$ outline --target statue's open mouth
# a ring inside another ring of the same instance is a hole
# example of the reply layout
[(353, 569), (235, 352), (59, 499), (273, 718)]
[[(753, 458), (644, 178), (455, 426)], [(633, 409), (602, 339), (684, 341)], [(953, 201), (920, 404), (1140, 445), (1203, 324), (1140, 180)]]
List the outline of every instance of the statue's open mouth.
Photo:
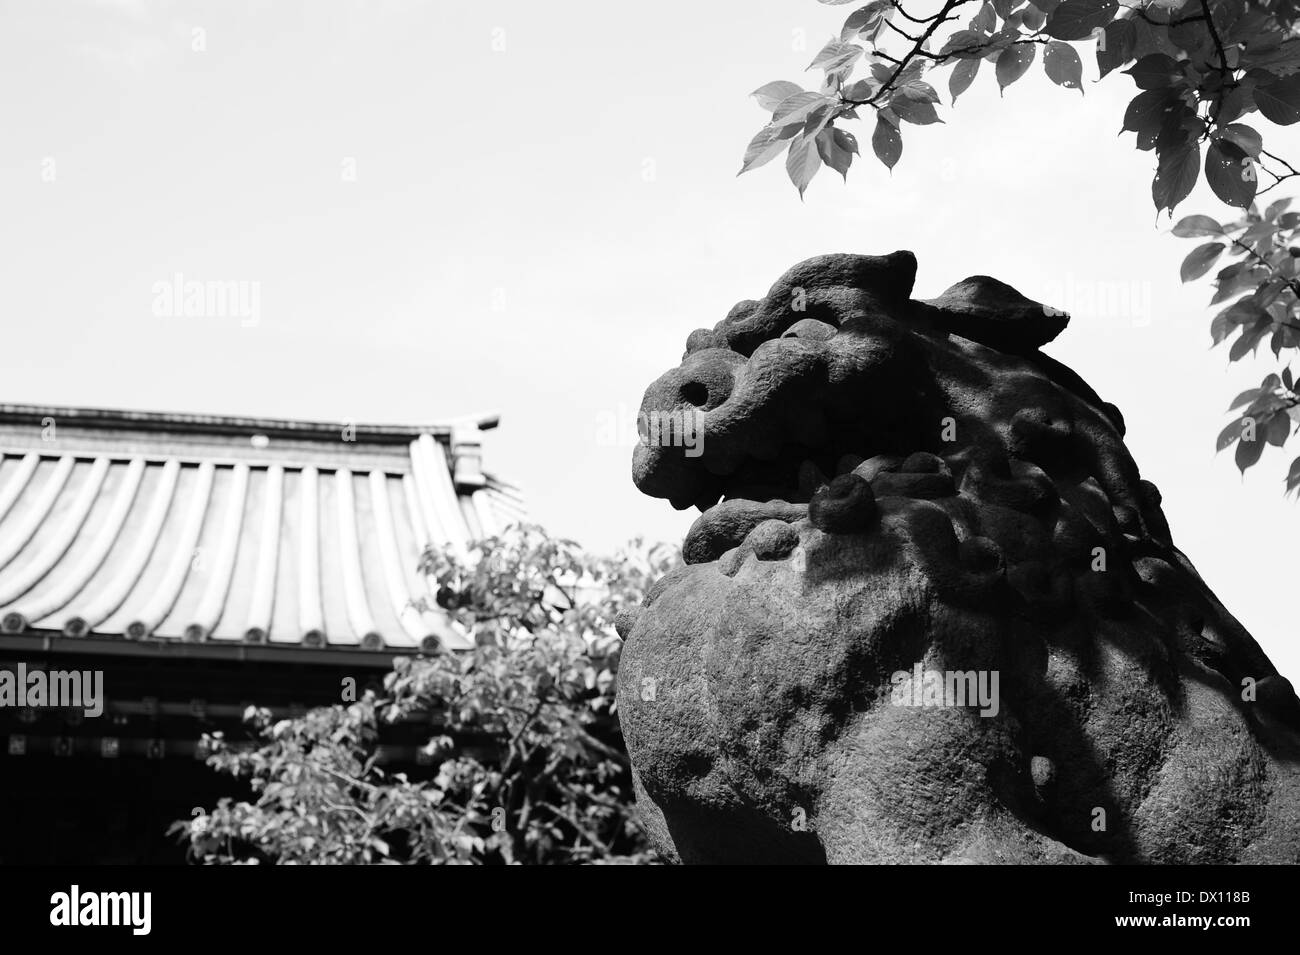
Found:
[(733, 547), (739, 546), (757, 524), (773, 519), (791, 523), (807, 517), (813, 496), (830, 486), (836, 479), (855, 474), (869, 482), (889, 482), (901, 459), (896, 455), (878, 455), (869, 459), (854, 453), (806, 455), (806, 449), (794, 448), (774, 462), (747, 461), (732, 475), (725, 480), (719, 500), (708, 506), (699, 506), (702, 513), (689, 530), (682, 546), (686, 563), (701, 563), (716, 560)]

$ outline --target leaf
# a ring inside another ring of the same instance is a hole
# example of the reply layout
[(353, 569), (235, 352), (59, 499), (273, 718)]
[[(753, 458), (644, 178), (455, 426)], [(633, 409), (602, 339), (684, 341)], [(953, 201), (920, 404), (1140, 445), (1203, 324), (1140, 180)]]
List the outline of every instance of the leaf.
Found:
[(1032, 33), (1040, 30), (1046, 22), (1046, 14), (1034, 5), (1029, 5), (1022, 11), (1023, 17), (1023, 23), (1026, 30)]
[(905, 121), (918, 125), (927, 125), (942, 122), (937, 115), (934, 104), (926, 94), (914, 90), (909, 87), (896, 90), (890, 101), (890, 106), (899, 117)]
[(1215, 235), (1220, 235), (1223, 231), (1222, 226), (1211, 217), (1203, 215), (1190, 215), (1180, 220), (1172, 229), (1172, 235), (1182, 238)]
[(982, 34), (973, 30), (958, 30), (952, 34), (939, 51), (939, 55), (951, 55), (958, 58), (977, 58), (983, 56), (986, 46), (987, 38)]
[(1043, 63), (1046, 74), (1055, 84), (1070, 89), (1081, 89), (1082, 75), (1082, 62), (1076, 50), (1068, 44), (1060, 41), (1051, 41), (1046, 46)]
[(992, 33), (997, 27), (997, 16), (992, 4), (986, 1), (982, 5), (980, 10), (969, 24), (971, 30), (984, 34)]
[(774, 112), (783, 101), (803, 91), (797, 84), (787, 81), (774, 81), (764, 85), (750, 94), (756, 98), (760, 106), (769, 112)]
[(901, 135), (897, 127), (882, 116), (878, 115), (877, 122), (872, 138), (872, 145), (874, 153), (885, 166), (891, 170), (901, 158), (902, 146)]
[(969, 88), (978, 72), (982, 61), (978, 59), (968, 59), (959, 61), (953, 70), (949, 78), (949, 89), (952, 102), (954, 106), (958, 96)]
[(1012, 46), (1003, 51), (997, 58), (995, 69), (997, 80), (1002, 91), (1025, 74), (1034, 60), (1036, 53), (1036, 47), (1031, 42)]
[(1236, 361), (1254, 350), (1267, 327), (1267, 321), (1263, 320), (1248, 328), (1243, 328), (1242, 333), (1229, 349), (1229, 361)]
[(1142, 92), (1135, 96), (1126, 109), (1122, 130), (1130, 130), (1138, 133), (1140, 137), (1147, 135), (1153, 137), (1159, 129), (1165, 114), (1178, 99), (1168, 89), (1157, 89)]
[(1255, 102), (1261, 114), (1270, 121), (1279, 125), (1290, 125), (1300, 121), (1300, 73), (1256, 89), (1254, 96)]
[(1213, 344), (1217, 345), (1226, 339), (1231, 333), (1232, 329), (1242, 324), (1254, 322), (1267, 314), (1247, 296), (1224, 309), (1217, 315), (1212, 323), (1211, 330)]
[(1221, 271), (1216, 279), (1217, 289), (1209, 304), (1217, 305), (1247, 290), (1255, 290), (1268, 274), (1268, 269), (1253, 267), (1247, 270), (1243, 268), (1247, 263), (1237, 263)]
[[(1266, 68), (1280, 76), (1294, 74), (1299, 68), (1300, 40), (1292, 37), (1281, 42), (1277, 48), (1267, 51), (1260, 51), (1256, 43), (1248, 41), (1249, 64), (1250, 68)], [(1279, 33), (1273, 33), (1268, 36), (1277, 37)]]
[(888, 0), (873, 0), (873, 2), (861, 7), (847, 18), (841, 30), (840, 39), (846, 42), (856, 34), (864, 32), (870, 33), (873, 26), (878, 27), (880, 21), (884, 19), (884, 11), (891, 6)]
[(1183, 76), (1177, 61), (1163, 53), (1154, 53), (1145, 56), (1124, 72), (1132, 77), (1138, 88), (1145, 90), (1166, 89)]
[(906, 89), (920, 98), (928, 102), (936, 104), (940, 103), (940, 97), (934, 87), (927, 83), (918, 79), (914, 79), (905, 84), (902, 88)]
[(1252, 84), (1242, 83), (1227, 90), (1217, 104), (1212, 107), (1220, 125), (1231, 123), (1246, 113), (1255, 109), (1253, 98), (1254, 90)]
[(986, 40), (983, 55), (984, 59), (996, 60), (999, 54), (1010, 46), (1021, 37), (1019, 29), (1007, 24)]
[(1212, 347), (1216, 346), (1224, 340), (1227, 336), (1229, 328), (1222, 313), (1212, 320), (1210, 329), (1212, 340)]
[(844, 89), (843, 94), (846, 100), (861, 103), (867, 101), (876, 91), (879, 85), (872, 79), (865, 78), (856, 81)]
[(1180, 269), (1180, 276), (1183, 283), (1192, 281), (1204, 275), (1218, 259), (1225, 247), (1224, 243), (1218, 242), (1214, 242), (1201, 245), (1191, 252), (1184, 260)]
[(1223, 428), (1216, 440), (1215, 448), (1217, 453), (1222, 452), (1234, 442), (1239, 439), (1242, 433), (1241, 423), (1241, 419), (1236, 419)]
[(1274, 201), (1265, 209), (1264, 214), (1265, 220), (1273, 220), (1290, 206), (1292, 198), (1283, 198)]
[[(1273, 237), (1276, 231), (1275, 223), (1261, 218), (1248, 228), (1239, 238), (1242, 243), (1256, 245), (1256, 251), (1262, 253), (1269, 251)], [(1268, 240), (1266, 243), (1260, 240)]]
[(1140, 18), (1130, 18), (1126, 21), (1132, 25), (1134, 41), (1131, 55), (1132, 59), (1139, 59), (1154, 52), (1175, 52), (1162, 34), (1158, 36), (1156, 32), (1156, 28)]
[(800, 92), (790, 96), (781, 102), (773, 113), (772, 123), (776, 125), (786, 125), (805, 121), (810, 114), (820, 106), (828, 102), (828, 98), (822, 94), (810, 92)]
[(1288, 493), (1300, 485), (1300, 456), (1292, 462), (1286, 478), (1286, 488)]
[(1118, 0), (1065, 0), (1048, 16), (1045, 31), (1048, 35), (1059, 40), (1081, 40), (1090, 36), (1095, 29), (1105, 27), (1114, 17), (1119, 8)]
[(1205, 123), (1183, 99), (1175, 97), (1166, 113), (1162, 116), (1157, 134), (1153, 138), (1146, 134), (1139, 134), (1136, 145), (1141, 149), (1150, 149), (1153, 145), (1159, 155), (1163, 155), (1183, 147), (1191, 141), (1199, 141), (1204, 133)]
[(1210, 144), (1205, 157), (1205, 176), (1209, 185), (1219, 199), (1229, 205), (1246, 209), (1253, 201), (1259, 184), (1250, 159), (1242, 149), (1233, 142), (1221, 139)]
[[(1172, 20), (1166, 34), (1169, 40), (1174, 46), (1190, 55), (1191, 59), (1200, 62), (1208, 61), (1212, 53), (1212, 42), (1209, 34), (1200, 18), (1184, 17)], [(1224, 51), (1230, 56), (1236, 51)]]
[(1246, 406), (1253, 402), (1260, 392), (1260, 388), (1252, 388), (1242, 392), (1233, 401), (1229, 408), (1229, 412), (1237, 410)]
[(1133, 57), (1136, 46), (1136, 30), (1133, 21), (1128, 19), (1118, 19), (1107, 24), (1103, 33), (1098, 36), (1096, 57), (1101, 78), (1126, 63)]
[(828, 102), (815, 109), (806, 119), (801, 132), (805, 136), (813, 138), (824, 128), (828, 126), (834, 117), (834, 107)]
[(831, 73), (851, 65), (864, 51), (863, 47), (853, 44), (841, 42), (833, 37), (821, 50), (806, 69), (820, 68), (827, 73)]
[(1236, 465), (1243, 474), (1250, 467), (1257, 463), (1261, 456), (1266, 442), (1259, 439), (1258, 427), (1253, 441), (1239, 440), (1234, 455)]
[(818, 133), (816, 139), (817, 148), (821, 160), (829, 167), (840, 173), (846, 181), (847, 173), (853, 158), (859, 151), (855, 137), (843, 130), (836, 128), (827, 128)]
[(816, 145), (815, 140), (801, 134), (792, 139), (786, 162), (786, 167), (789, 177), (798, 190), (801, 197), (822, 163)]
[(905, 86), (912, 83), (920, 78), (925, 69), (925, 62), (920, 58), (915, 58), (907, 66), (903, 67), (899, 74), (897, 81), (900, 86)]
[(1196, 182), (1200, 171), (1200, 153), (1199, 144), (1193, 143), (1172, 152), (1161, 156), (1157, 172), (1152, 184), (1152, 196), (1158, 212), (1164, 209), (1172, 210), (1190, 193)]
[(760, 130), (751, 141), (745, 153), (741, 169), (738, 175), (766, 164), (782, 152), (787, 147), (787, 140), (797, 132), (797, 127), (792, 126), (783, 128), (773, 125), (769, 125)]
[(1258, 158), (1262, 149), (1262, 136), (1250, 126), (1234, 123), (1219, 128), (1219, 136), (1234, 143), (1250, 156)]

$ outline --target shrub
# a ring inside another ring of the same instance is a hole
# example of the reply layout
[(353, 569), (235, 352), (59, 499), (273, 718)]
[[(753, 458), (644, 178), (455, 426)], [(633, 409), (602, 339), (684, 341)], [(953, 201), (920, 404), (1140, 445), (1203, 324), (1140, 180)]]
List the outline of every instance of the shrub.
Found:
[[(614, 713), (614, 686), (621, 644), (612, 620), (677, 559), (672, 549), (634, 542), (616, 558), (593, 557), (569, 541), (554, 539), (536, 526), (517, 526), (460, 556), (450, 549), (425, 552), (420, 569), (429, 576), (437, 605), (474, 639), (473, 650), (397, 659), (381, 693), (367, 692), (356, 702), (317, 708), (301, 718), (272, 721), (266, 710), (251, 708), (246, 716), (258, 736), (254, 747), (236, 747), (217, 733), (206, 737), (210, 767), (248, 781), (254, 801), (222, 799), (215, 809), (175, 823), (171, 830), (189, 843), (190, 858), (208, 864), (640, 863), (654, 861), (635, 816), (630, 773)], [(423, 747), (434, 768), (424, 780), (382, 768), (377, 757), (381, 727), (415, 719), (431, 721), (438, 731)]]

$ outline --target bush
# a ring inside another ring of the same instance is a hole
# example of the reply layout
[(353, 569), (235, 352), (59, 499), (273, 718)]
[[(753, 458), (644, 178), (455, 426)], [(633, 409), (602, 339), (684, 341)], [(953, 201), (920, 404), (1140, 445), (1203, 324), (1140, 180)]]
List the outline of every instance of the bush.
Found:
[[(639, 540), (615, 558), (595, 558), (533, 526), (521, 526), (480, 543), (465, 557), (448, 550), (427, 552), (421, 561), (442, 609), (475, 640), (474, 650), (416, 658), (398, 657), (381, 694), (367, 692), (355, 702), (314, 709), (303, 717), (272, 722), (264, 709), (245, 714), (258, 736), (255, 747), (237, 747), (215, 733), (206, 738), (212, 768), (249, 781), (255, 802), (222, 799), (216, 809), (173, 824), (172, 831), (188, 842), (191, 860), (209, 864), (641, 863), (655, 861), (635, 817), (629, 766), (614, 717), (614, 687), (621, 642), (613, 630), (614, 617), (677, 559), (668, 547), (647, 548)], [(380, 727), (412, 719), (431, 720), (439, 732), (424, 747), (437, 772), (419, 780), (377, 765)]]

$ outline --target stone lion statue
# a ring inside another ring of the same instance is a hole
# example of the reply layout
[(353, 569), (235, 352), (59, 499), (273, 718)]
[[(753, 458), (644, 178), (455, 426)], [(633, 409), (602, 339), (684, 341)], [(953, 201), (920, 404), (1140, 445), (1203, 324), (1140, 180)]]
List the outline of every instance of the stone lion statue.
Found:
[(985, 276), (970, 277), (932, 301), (912, 300), (915, 258), (901, 251), (887, 256), (825, 255), (787, 270), (761, 301), (740, 301), (716, 327), (691, 333), (681, 364), (649, 386), (640, 412), (655, 438), (636, 447), (633, 471), (641, 492), (702, 511), (683, 544), (684, 564), (653, 586), (640, 607), (623, 615), (618, 704), (643, 818), (660, 853), (679, 862), (940, 863), (1264, 863), (1300, 861), (1300, 704), (1291, 686), (1173, 545), (1157, 488), (1142, 478), (1123, 441), (1124, 420), (1078, 376), (1038, 349), (1065, 329), (1068, 318)]

